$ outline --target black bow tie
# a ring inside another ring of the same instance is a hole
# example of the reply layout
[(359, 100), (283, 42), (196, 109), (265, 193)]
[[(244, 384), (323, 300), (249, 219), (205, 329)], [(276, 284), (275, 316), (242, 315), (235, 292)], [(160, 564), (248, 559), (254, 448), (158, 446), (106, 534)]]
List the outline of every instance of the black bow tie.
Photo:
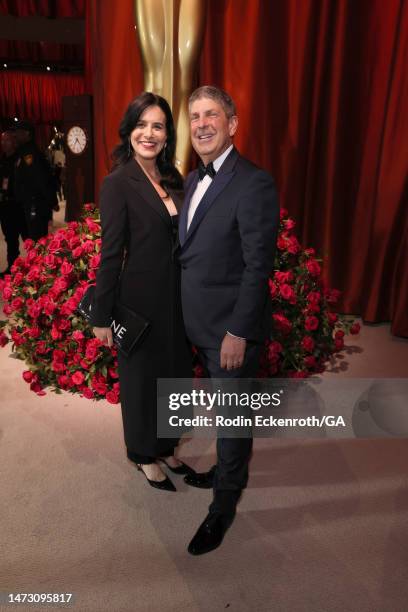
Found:
[(216, 174), (216, 170), (214, 169), (213, 162), (211, 162), (206, 166), (200, 161), (198, 168), (199, 180), (201, 181), (205, 176), (207, 174), (209, 175), (212, 180), (214, 178)]

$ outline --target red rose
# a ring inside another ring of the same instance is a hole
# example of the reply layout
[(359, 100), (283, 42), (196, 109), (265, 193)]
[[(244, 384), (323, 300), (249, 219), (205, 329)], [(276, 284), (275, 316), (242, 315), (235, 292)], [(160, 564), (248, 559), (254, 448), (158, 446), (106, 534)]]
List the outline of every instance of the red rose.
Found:
[(344, 338), (345, 334), (345, 332), (344, 331), (339, 329), (335, 333), (335, 338)]
[(307, 296), (307, 301), (315, 305), (319, 304), (319, 303), (321, 299), (321, 295), (319, 292), (315, 291), (310, 291)]
[(90, 342), (88, 342), (86, 347), (85, 356), (89, 361), (94, 361), (97, 357), (99, 354), (99, 348), (94, 345), (88, 343)]
[(23, 378), (27, 383), (31, 383), (35, 378), (35, 374), (32, 372), (28, 370), (27, 371), (23, 371), (22, 376)]
[(3, 299), (7, 301), (12, 297), (13, 293), (13, 292), (10, 286), (9, 285), (5, 285), (3, 289)]
[(36, 319), (41, 315), (42, 309), (41, 304), (37, 302), (34, 302), (28, 306), (27, 311), (28, 314), (31, 318)]
[(93, 233), (97, 233), (99, 232), (101, 228), (100, 227), (95, 221), (90, 218), (85, 218), (84, 220), (89, 230)]
[(312, 259), (311, 259), (306, 262), (306, 267), (309, 273), (313, 276), (319, 276), (321, 272), (321, 268), (319, 264), (316, 260)]
[(119, 403), (119, 396), (113, 391), (108, 391), (106, 394), (106, 398), (109, 403), (115, 404)]
[(40, 396), (44, 396), (45, 394), (41, 386), (38, 382), (32, 382), (30, 385), (30, 389), (38, 395)]
[(24, 303), (23, 299), (21, 297), (17, 297), (10, 304), (13, 311), (17, 311), (23, 307)]
[(335, 338), (335, 348), (336, 350), (340, 350), (344, 348), (344, 342), (343, 338)]
[(50, 254), (56, 253), (61, 250), (62, 247), (61, 240), (57, 238), (59, 237), (54, 236), (54, 240), (53, 238), (48, 244), (48, 250)]
[(290, 321), (283, 315), (278, 313), (273, 315), (273, 319), (278, 330), (282, 331), (282, 333), (287, 334), (289, 334), (292, 328), (292, 325)]
[(56, 372), (63, 372), (66, 370), (66, 366), (63, 362), (57, 361), (53, 361), (51, 365), (53, 371)]
[(287, 209), (283, 208), (281, 208), (280, 211), (280, 220), (282, 220), (286, 217), (288, 216), (288, 212)]
[(79, 390), (83, 396), (87, 399), (94, 399), (94, 397), (95, 397), (93, 392), (88, 386), (84, 385), (82, 385), (79, 389)]
[(62, 331), (66, 331), (70, 329), (71, 327), (71, 322), (69, 319), (65, 319), (59, 318), (55, 323), (56, 326), (58, 330)]
[(38, 280), (40, 276), (40, 268), (37, 266), (32, 266), (30, 270), (27, 274), (26, 277), (26, 281), (30, 282), (30, 283), (34, 282)]
[(268, 349), (269, 353), (274, 354), (278, 354), (282, 352), (283, 348), (281, 344), (277, 341), (271, 341), (269, 344)]
[(101, 255), (99, 254), (95, 254), (97, 255), (92, 256), (89, 261), (89, 265), (92, 269), (96, 269), (99, 267)]
[(75, 330), (72, 335), (72, 336), (75, 341), (79, 341), (84, 340), (85, 337), (82, 331), (78, 330)]
[(58, 340), (62, 338), (62, 334), (54, 325), (51, 330), (51, 336), (53, 340)]
[(311, 353), (314, 349), (315, 345), (315, 343), (312, 337), (308, 336), (305, 336), (302, 340), (301, 345), (304, 350)]
[(1, 330), (0, 333), (0, 347), (2, 347), (6, 346), (7, 343), (8, 345), (9, 339), (5, 333)]
[(283, 251), (286, 250), (287, 246), (287, 240), (282, 236), (278, 236), (277, 243), (277, 247), (278, 249)]
[(60, 268), (61, 273), (65, 276), (71, 274), (74, 268), (74, 266), (70, 263), (68, 261), (64, 260)]
[(20, 272), (17, 272), (14, 276), (12, 280), (13, 280), (13, 285), (16, 286), (20, 286), (22, 283), (24, 279), (24, 275)]
[(111, 378), (116, 379), (118, 378), (118, 372), (116, 368), (110, 368), (109, 367), (108, 372)]
[(66, 355), (65, 351), (59, 349), (55, 349), (54, 351), (53, 349), (52, 357), (54, 361), (64, 361), (66, 357)]
[(278, 293), (278, 290), (276, 285), (270, 278), (269, 281), (269, 286), (270, 294), (272, 298), (276, 297)]
[(294, 372), (288, 372), (288, 377), (290, 378), (299, 379), (303, 379), (307, 377), (307, 372), (303, 371), (296, 371)]
[(41, 334), (41, 330), (40, 328), (36, 326), (37, 327), (32, 327), (27, 329), (26, 333), (31, 337), (35, 339), (36, 338), (38, 338)]
[(94, 251), (95, 247), (95, 245), (93, 241), (91, 240), (86, 240), (82, 245), (82, 247), (85, 253), (89, 254)]
[(310, 355), (304, 358), (304, 365), (308, 368), (313, 368), (316, 364), (316, 360), (314, 356)]
[(43, 299), (43, 307), (45, 314), (49, 315), (50, 316), (54, 313), (57, 308), (57, 304), (51, 299), (47, 296), (46, 295)]
[(24, 248), (26, 251), (27, 252), (35, 245), (34, 241), (31, 239), (27, 239), (23, 242)]
[(97, 393), (100, 395), (105, 396), (107, 391), (107, 386), (105, 383), (98, 381), (92, 381), (92, 387), (96, 393)]
[(288, 243), (287, 248), (288, 252), (292, 254), (297, 254), (301, 249), (301, 247), (296, 237), (291, 235), (288, 239)]
[(316, 316), (311, 315), (313, 316), (307, 316), (305, 320), (305, 329), (308, 331), (313, 331), (317, 329), (319, 325), (319, 321)]
[(338, 319), (338, 315), (335, 313), (333, 313), (329, 312), (327, 316), (328, 317), (328, 321), (330, 326), (334, 326)]
[(44, 258), (44, 261), (45, 265), (51, 269), (55, 269), (56, 266), (58, 261), (56, 257), (55, 256), (51, 254), (47, 254)]
[(290, 219), (285, 220), (284, 224), (287, 231), (293, 230), (296, 225), (296, 223), (293, 219), (289, 218)]
[(91, 269), (88, 272), (88, 279), (90, 280), (94, 280), (96, 279), (96, 275), (95, 270)]
[(308, 256), (314, 256), (315, 254), (315, 249), (313, 248), (308, 248), (304, 250), (304, 253)]
[(75, 260), (76, 259), (80, 258), (83, 254), (84, 252), (82, 247), (81, 246), (77, 246), (72, 252), (72, 256)]
[(280, 287), (280, 294), (284, 299), (288, 300), (291, 304), (295, 304), (296, 302), (296, 296), (291, 286), (287, 284), (282, 284)]
[(80, 371), (76, 371), (71, 377), (72, 381), (76, 384), (74, 385), (80, 385), (84, 382), (85, 378), (83, 373)]
[(294, 276), (292, 271), (285, 271), (287, 272), (280, 271), (276, 271), (274, 275), (275, 280), (279, 283), (287, 283), (291, 282), (294, 278)]
[(351, 326), (350, 330), (350, 334), (356, 335), (357, 334), (360, 332), (361, 327), (359, 323), (355, 323)]

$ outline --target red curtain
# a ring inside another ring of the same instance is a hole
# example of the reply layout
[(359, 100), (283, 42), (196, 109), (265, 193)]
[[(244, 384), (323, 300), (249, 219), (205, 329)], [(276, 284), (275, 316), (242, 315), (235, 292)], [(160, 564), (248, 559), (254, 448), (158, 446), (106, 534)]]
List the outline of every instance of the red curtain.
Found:
[(86, 0), (0, 0), (0, 14), (8, 14), (20, 17), (34, 16), (51, 17), (62, 17), (83, 18), (85, 14), (85, 8)]
[[(270, 171), (277, 179), (282, 203), (296, 219), (303, 245), (314, 246), (324, 257), (327, 282), (343, 291), (342, 310), (360, 315), (368, 322), (391, 320), (394, 334), (408, 336), (407, 217), (408, 115), (403, 109), (408, 108), (407, 53), (408, 5), (402, 0), (300, 0), (277, 0), (270, 2), (259, 0), (209, 0), (206, 33), (197, 84), (212, 83), (225, 87), (237, 101), (240, 123), (236, 143), (242, 153)], [(108, 169), (108, 153), (115, 142), (119, 120), (128, 101), (142, 89), (141, 64), (134, 33), (133, 0), (122, 0), (119, 11), (115, 0), (91, 1), (94, 67), (97, 174), (99, 181)]]
[[(49, 144), (52, 131), (52, 126), (62, 120), (62, 97), (68, 95), (76, 95), (85, 93), (85, 84), (84, 77), (78, 75), (29, 73), (8, 71), (1, 71), (0, 76), (0, 118), (17, 118), (31, 121), (35, 127), (37, 143), (42, 149)], [(7, 127), (4, 123), (3, 128)]]

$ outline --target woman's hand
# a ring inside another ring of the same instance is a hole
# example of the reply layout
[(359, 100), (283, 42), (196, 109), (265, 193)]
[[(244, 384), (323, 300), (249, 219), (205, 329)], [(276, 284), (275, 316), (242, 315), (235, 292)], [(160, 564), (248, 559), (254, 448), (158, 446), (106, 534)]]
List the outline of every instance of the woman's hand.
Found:
[(93, 332), (96, 338), (100, 340), (102, 344), (112, 348), (113, 344), (112, 331), (110, 327), (93, 327)]

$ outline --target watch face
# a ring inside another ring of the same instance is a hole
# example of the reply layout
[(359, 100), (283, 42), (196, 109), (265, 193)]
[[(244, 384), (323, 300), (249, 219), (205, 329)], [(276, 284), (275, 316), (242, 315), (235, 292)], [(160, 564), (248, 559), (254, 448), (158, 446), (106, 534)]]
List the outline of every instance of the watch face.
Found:
[(77, 154), (81, 154), (84, 150), (86, 146), (87, 142), (87, 136), (83, 128), (78, 126), (74, 126), (70, 128), (67, 134), (67, 144), (72, 153)]

